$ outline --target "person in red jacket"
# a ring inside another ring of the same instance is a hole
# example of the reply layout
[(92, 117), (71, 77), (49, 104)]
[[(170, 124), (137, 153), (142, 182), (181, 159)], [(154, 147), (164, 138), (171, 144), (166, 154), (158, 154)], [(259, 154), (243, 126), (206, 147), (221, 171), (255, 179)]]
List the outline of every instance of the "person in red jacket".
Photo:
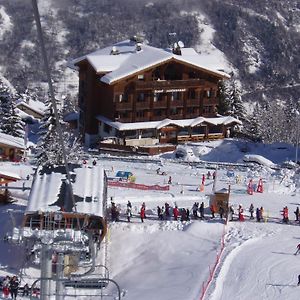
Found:
[(143, 203), (141, 208), (140, 213), (141, 222), (144, 222), (144, 218), (146, 217), (145, 212), (145, 203)]
[(173, 209), (173, 213), (174, 219), (175, 220), (177, 221), (179, 216), (179, 211), (177, 206), (176, 205)]

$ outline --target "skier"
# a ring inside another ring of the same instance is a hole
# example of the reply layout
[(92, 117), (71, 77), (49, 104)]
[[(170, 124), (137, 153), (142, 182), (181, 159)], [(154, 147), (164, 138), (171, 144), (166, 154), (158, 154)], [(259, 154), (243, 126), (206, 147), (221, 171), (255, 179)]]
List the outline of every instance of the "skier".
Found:
[(16, 299), (17, 297), (19, 286), (19, 282), (16, 276), (13, 276), (10, 282), (10, 291), (12, 299)]
[(221, 205), (219, 208), (219, 211), (220, 219), (223, 219), (224, 209)]
[(249, 208), (250, 215), (250, 219), (254, 219), (253, 215), (254, 211), (254, 207), (252, 203), (251, 204)]
[(300, 275), (298, 275), (298, 285), (300, 285)]
[(92, 163), (94, 167), (95, 166), (96, 166), (97, 163), (95, 159), (94, 159)]
[(173, 212), (174, 220), (177, 221), (179, 216), (179, 211), (176, 205), (173, 209)]
[(299, 221), (299, 208), (298, 205), (295, 212), (294, 212), (296, 217), (295, 221)]
[(260, 209), (260, 220), (264, 220), (264, 209), (262, 206)]
[(205, 174), (202, 174), (202, 185), (206, 184), (205, 183)]
[(169, 209), (170, 205), (166, 202), (165, 205), (165, 211), (166, 219), (169, 219), (170, 217), (170, 210)]
[(10, 290), (9, 291), (10, 281), (10, 277), (8, 276), (6, 276), (2, 283), (2, 287), (3, 295), (4, 298), (8, 298)]
[(189, 221), (190, 221), (190, 217), (188, 216), (190, 216), (190, 212), (188, 208), (186, 210), (186, 220)]
[(119, 221), (119, 213), (117, 208), (114, 202), (110, 203), (112, 204), (111, 209), (111, 215), (112, 221)]
[(288, 215), (288, 209), (286, 205), (283, 209), (282, 213), (283, 217), (283, 221), (284, 223), (288, 223), (289, 220)]
[(187, 219), (186, 209), (184, 208), (182, 208), (181, 213), (181, 221), (186, 221)]
[(130, 219), (132, 215), (131, 210), (131, 208), (127, 206), (126, 213), (127, 217), (127, 221), (130, 222)]
[(298, 244), (297, 247), (297, 249), (295, 253), (293, 254), (296, 255), (300, 252), (300, 244)]
[(161, 208), (161, 212), (162, 220), (163, 220), (165, 213), (165, 208), (163, 205)]
[(130, 217), (132, 217), (132, 205), (130, 201), (128, 199), (127, 208), (131, 209), (130, 210)]
[(260, 222), (261, 218), (260, 214), (260, 210), (257, 206), (256, 212), (256, 216), (257, 222)]
[(157, 215), (159, 220), (162, 220), (162, 215), (160, 206), (157, 206)]
[(244, 220), (245, 222), (243, 211), (242, 205), (239, 205), (238, 213), (239, 215), (239, 221), (243, 222)]
[(141, 208), (140, 213), (141, 222), (144, 222), (144, 218), (146, 218), (145, 211), (145, 203), (143, 203)]
[(194, 219), (197, 219), (198, 217), (197, 213), (198, 209), (199, 203), (195, 202), (193, 205), (192, 210)]
[(169, 175), (168, 184), (172, 184), (172, 177), (170, 176)]
[(202, 202), (199, 209), (200, 214), (200, 218), (203, 219), (204, 219), (204, 202)]

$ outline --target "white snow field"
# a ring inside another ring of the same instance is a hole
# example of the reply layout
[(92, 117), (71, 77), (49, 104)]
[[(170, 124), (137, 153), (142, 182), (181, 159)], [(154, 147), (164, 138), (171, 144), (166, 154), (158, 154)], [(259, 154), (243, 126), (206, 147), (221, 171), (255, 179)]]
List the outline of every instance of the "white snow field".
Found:
[[(295, 222), (294, 210), (300, 205), (300, 171), (284, 169), (274, 170), (264, 166), (256, 166), (252, 169), (233, 166), (220, 168), (217, 172), (217, 190), (231, 186), (230, 203), (236, 211), (240, 203), (245, 209), (245, 222), (239, 222), (235, 214), (234, 221), (227, 224), (216, 215), (216, 219), (210, 219), (208, 195), (212, 192), (213, 179), (206, 179), (204, 192), (199, 191), (202, 175), (215, 171), (204, 166), (189, 165), (178, 159), (174, 159), (174, 154), (170, 153), (149, 159), (118, 158), (107, 156), (99, 158), (96, 164), (101, 164), (107, 171), (108, 177), (113, 177), (119, 170), (132, 172), (138, 184), (166, 186), (170, 175), (173, 181), (168, 191), (145, 191), (120, 187), (108, 187), (108, 204), (111, 198), (121, 210), (120, 221), (109, 224), (108, 241), (108, 257), (107, 266), (110, 272), (110, 277), (116, 281), (122, 290), (123, 298), (133, 300), (152, 300), (241, 299), (245, 300), (249, 299), (299, 299), (298, 276), (300, 272), (299, 264), (300, 256), (295, 256), (296, 247), (300, 242), (299, 223)], [(200, 161), (207, 160), (218, 162), (238, 162), (245, 154), (245, 142), (229, 139), (223, 142), (204, 143), (190, 145)], [(38, 269), (28, 267), (23, 259), (24, 251), (22, 247), (9, 245), (0, 240), (0, 276), (11, 274), (21, 275), (22, 283), (32, 283), (38, 275)], [(205, 202), (205, 220), (191, 218), (191, 221), (158, 220), (155, 207), (162, 206), (167, 202), (172, 206), (192, 209), (193, 202)], [(261, 155), (276, 164), (292, 159), (295, 155), (294, 148), (286, 146), (263, 145), (247, 143), (247, 154)], [(2, 237), (11, 227), (8, 209), (21, 211), (15, 214), (21, 219), (21, 213), (25, 208), (28, 192), (11, 191), (18, 201), (12, 204), (0, 207), (0, 232)], [(18, 174), (23, 178), (32, 173), (31, 166), (2, 163), (0, 169)], [(264, 206), (264, 220), (260, 223), (249, 219), (248, 209), (251, 203), (256, 207)], [(248, 181), (252, 179), (255, 187), (261, 177), (263, 181), (264, 193), (247, 194)], [(133, 216), (129, 224), (126, 219), (125, 212), (128, 199), (133, 205)], [(281, 209), (288, 205), (290, 224), (282, 224)], [(146, 205), (146, 218), (143, 224), (139, 217), (139, 210), (143, 201)], [(225, 232), (224, 248), (217, 266), (216, 261), (222, 247), (222, 236)], [(203, 297), (203, 287), (206, 287), (211, 275), (212, 279)], [(159, 168), (167, 174), (161, 176), (155, 171)], [(24, 180), (26, 186), (30, 184), (32, 178), (28, 181)], [(77, 299), (94, 299), (88, 296)], [(20, 185), (24, 182), (20, 181), (13, 185)]]

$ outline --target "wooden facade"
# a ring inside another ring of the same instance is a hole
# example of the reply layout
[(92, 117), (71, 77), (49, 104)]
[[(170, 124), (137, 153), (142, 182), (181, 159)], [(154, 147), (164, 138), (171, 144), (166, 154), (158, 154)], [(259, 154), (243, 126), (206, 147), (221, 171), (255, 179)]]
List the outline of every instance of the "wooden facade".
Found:
[(98, 126), (96, 116), (101, 115), (113, 121), (118, 121), (123, 123), (153, 121), (158, 121), (167, 118), (175, 120), (178, 119), (189, 119), (201, 116), (206, 117), (216, 117), (217, 113), (216, 107), (218, 103), (218, 82), (223, 79), (221, 75), (187, 64), (169, 58), (169, 60), (129, 76), (117, 81), (111, 85), (101, 82), (101, 78), (105, 73), (97, 74), (93, 67), (89, 64), (87, 60), (83, 60), (78, 63), (79, 71), (79, 125), (81, 133), (86, 133), (94, 135), (98, 133)]

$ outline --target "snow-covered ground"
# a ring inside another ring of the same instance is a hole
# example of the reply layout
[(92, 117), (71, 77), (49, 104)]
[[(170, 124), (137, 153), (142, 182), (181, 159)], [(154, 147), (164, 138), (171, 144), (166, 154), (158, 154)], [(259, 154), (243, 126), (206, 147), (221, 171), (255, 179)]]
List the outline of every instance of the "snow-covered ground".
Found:
[[(200, 299), (209, 278), (213, 277), (203, 299), (299, 299), (297, 277), (300, 272), (298, 265), (299, 256), (293, 255), (300, 240), (299, 224), (294, 221), (295, 217), (293, 212), (300, 203), (300, 175), (293, 170), (283, 169), (275, 170), (262, 165), (251, 168), (234, 167), (220, 168), (217, 172), (217, 190), (231, 186), (230, 203), (236, 211), (239, 203), (245, 208), (246, 222), (239, 222), (235, 214), (234, 221), (227, 224), (217, 216), (214, 220), (210, 218), (208, 195), (212, 192), (213, 178), (206, 179), (203, 193), (199, 189), (203, 175), (214, 170), (187, 164), (174, 158), (174, 154), (170, 153), (149, 160), (137, 161), (126, 158), (100, 157), (98, 161), (107, 171), (108, 177), (113, 177), (118, 170), (128, 170), (136, 177), (136, 183), (166, 186), (170, 175), (173, 181), (168, 191), (145, 191), (115, 187), (108, 187), (108, 198), (113, 200), (121, 210), (120, 222), (109, 223), (108, 244), (109, 255), (107, 264), (111, 278), (117, 281), (123, 291), (124, 299), (163, 300), (187, 300)], [(245, 154), (261, 155), (276, 164), (293, 159), (295, 152), (294, 148), (284, 145), (259, 145), (236, 140), (227, 140), (189, 145), (199, 160), (234, 163), (240, 161)], [(11, 274), (22, 275), (22, 281), (31, 283), (39, 272), (32, 268), (28, 269), (23, 259), (21, 247), (9, 245), (0, 241), (0, 275)], [(205, 220), (176, 221), (172, 220), (158, 220), (155, 207), (162, 206), (167, 202), (172, 206), (191, 209), (193, 202), (205, 202)], [(0, 231), (3, 236), (11, 226), (8, 210), (23, 211), (29, 192), (11, 191), (18, 201), (8, 206), (0, 206)], [(1, 170), (13, 172), (25, 179), (27, 175), (33, 173), (31, 166), (4, 164), (0, 166)], [(264, 207), (264, 221), (259, 223), (249, 219), (248, 209), (251, 203), (256, 207)], [(247, 195), (247, 185), (251, 178), (256, 186), (262, 177), (265, 192)], [(289, 207), (290, 224), (281, 224), (281, 211), (284, 206)], [(133, 209), (132, 222), (128, 223), (125, 216), (126, 205), (130, 199)], [(146, 218), (143, 224), (138, 213), (143, 201), (146, 205)], [(28, 180), (21, 181), (14, 185), (30, 185), (32, 177)], [(222, 253), (215, 271), (213, 268), (222, 249)], [(21, 213), (16, 213), (17, 220), (21, 219)], [(165, 175), (157, 174), (158, 167)], [(222, 235), (225, 241), (222, 248)]]

